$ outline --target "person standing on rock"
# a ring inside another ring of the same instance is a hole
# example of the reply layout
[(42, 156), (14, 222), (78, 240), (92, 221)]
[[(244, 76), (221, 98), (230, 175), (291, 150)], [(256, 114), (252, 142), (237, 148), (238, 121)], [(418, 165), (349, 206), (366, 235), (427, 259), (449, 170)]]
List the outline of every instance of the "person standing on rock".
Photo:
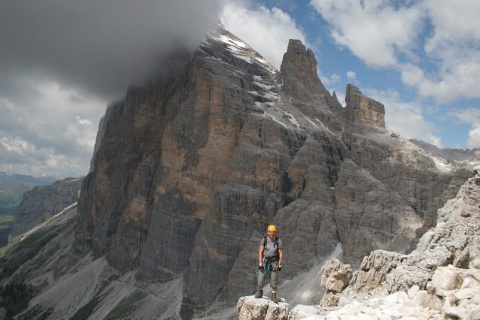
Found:
[(275, 225), (269, 225), (267, 229), (267, 234), (260, 242), (258, 254), (259, 267), (257, 291), (254, 298), (261, 298), (263, 295), (263, 290), (267, 276), (270, 280), (270, 286), (272, 289), (272, 301), (276, 303), (279, 301), (276, 296), (278, 284), (278, 272), (281, 271), (283, 259), (283, 254), (284, 250), (282, 242), (277, 236), (277, 229)]

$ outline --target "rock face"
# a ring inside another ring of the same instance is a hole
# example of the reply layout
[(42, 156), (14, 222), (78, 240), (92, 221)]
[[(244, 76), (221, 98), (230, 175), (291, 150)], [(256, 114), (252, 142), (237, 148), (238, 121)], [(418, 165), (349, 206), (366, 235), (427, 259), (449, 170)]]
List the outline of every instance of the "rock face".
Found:
[[(407, 255), (379, 250), (373, 252), (363, 260), (359, 270), (355, 272), (348, 286), (343, 290), (333, 290), (330, 296), (325, 295), (321, 303), (324, 307), (341, 306), (341, 310), (303, 308), (299, 305), (290, 312), (289, 319), (300, 319), (315, 315), (316, 319), (337, 319), (367, 316), (372, 319), (394, 319), (400, 317), (409, 317), (429, 319), (477, 319), (480, 315), (480, 262), (479, 258), (480, 242), (480, 175), (478, 174), (463, 185), (455, 198), (449, 201), (439, 211), (438, 225), (425, 233), (414, 251)], [(339, 270), (350, 268), (333, 259), (325, 264), (324, 269), (326, 276), (330, 281), (324, 281), (327, 288), (339, 288), (345, 285), (344, 278), (335, 276)]]
[(357, 267), (365, 255), (378, 248), (407, 253), (426, 230), (435, 224), (437, 211), (470, 175), (467, 171), (446, 172), (437, 169), (432, 158), (414, 145), (394, 137), (384, 126), (382, 105), (364, 96), (351, 85), (347, 92), (347, 111), (324, 87), (317, 75), (315, 56), (298, 41), (290, 40), (280, 73), (244, 42), (222, 28), (206, 40), (193, 56), (181, 54), (168, 75), (140, 87), (130, 87), (124, 101), (109, 106), (101, 124), (90, 172), (83, 185), (78, 208), (79, 216), (76, 231), (76, 248), (92, 250), (96, 258), (104, 256), (110, 265), (121, 274), (135, 270), (137, 280), (164, 282), (183, 277), (184, 310), (190, 306), (208, 306), (218, 299), (234, 304), (240, 296), (253, 293), (255, 286), (254, 266), (259, 242), (268, 223), (278, 224), (286, 255), (282, 278), (286, 279), (307, 270), (319, 259), (326, 258), (340, 242), (344, 251), (343, 260)]
[(344, 111), (336, 97), (331, 95), (321, 82), (317, 74), (317, 62), (312, 51), (308, 49), (298, 40), (290, 40), (288, 46), (287, 51), (284, 55), (281, 67), (281, 73), (283, 82), (282, 87), (283, 92), (291, 97), (293, 106), (299, 109), (303, 114), (312, 119), (317, 119), (321, 121), (323, 125), (333, 131), (337, 132), (342, 130), (344, 125)]
[(350, 265), (345, 265), (341, 263), (338, 259), (333, 259), (335, 260), (330, 260), (325, 263), (321, 270), (322, 276), (321, 281), (321, 285), (325, 287), (327, 291), (325, 293), (320, 304), (323, 307), (335, 306), (338, 304), (338, 300), (336, 297), (336, 293), (342, 292), (349, 283), (352, 275), (352, 269)]
[(31, 190), (24, 193), (23, 200), (16, 209), (15, 218), (10, 235), (10, 239), (18, 236), (48, 219), (74, 203), (78, 201), (82, 182), (82, 178), (66, 178), (66, 179), (54, 182), (53, 184), (46, 186), (35, 187)]
[(268, 299), (257, 299), (253, 296), (249, 296), (240, 298), (237, 304), (237, 309), (239, 313), (238, 320), (252, 320), (256, 319), (275, 320), (287, 320), (289, 312), (289, 305), (284, 302), (274, 303)]
[(382, 286), (389, 292), (401, 290), (407, 291), (413, 284), (424, 290), (436, 269), (450, 264), (458, 268), (468, 268), (480, 255), (480, 235), (478, 231), (480, 224), (480, 178), (478, 174), (463, 185), (456, 198), (449, 201), (439, 211), (438, 221), (436, 227), (426, 232), (420, 240), (416, 249), (408, 255), (382, 251), (374, 251), (367, 257), (363, 261), (353, 286), (356, 291), (367, 291)]
[(385, 112), (384, 105), (370, 98), (363, 96), (359, 89), (351, 84), (347, 84), (346, 103), (346, 110), (345, 108), (347, 126), (351, 127), (358, 125), (362, 125), (379, 128), (385, 128)]

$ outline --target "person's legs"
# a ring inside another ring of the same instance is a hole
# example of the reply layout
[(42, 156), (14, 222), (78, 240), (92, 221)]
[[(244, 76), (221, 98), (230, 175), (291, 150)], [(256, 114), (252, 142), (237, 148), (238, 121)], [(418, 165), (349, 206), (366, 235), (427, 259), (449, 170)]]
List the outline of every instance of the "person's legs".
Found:
[(277, 271), (278, 266), (278, 262), (272, 262), (272, 270), (270, 276), (270, 285), (272, 289), (272, 301), (274, 302), (278, 302), (278, 300), (276, 296), (276, 294), (278, 286), (278, 269)]
[(258, 272), (257, 291), (255, 295), (256, 298), (261, 298), (263, 295), (263, 290), (262, 290), (265, 285), (265, 270), (259, 270)]

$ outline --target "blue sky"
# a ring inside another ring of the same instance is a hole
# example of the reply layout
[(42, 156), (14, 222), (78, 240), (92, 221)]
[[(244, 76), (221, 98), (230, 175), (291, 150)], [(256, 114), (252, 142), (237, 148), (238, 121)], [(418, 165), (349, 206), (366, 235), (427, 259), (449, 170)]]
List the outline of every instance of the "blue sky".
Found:
[(337, 93), (342, 103), (347, 82), (358, 86), (363, 93), (385, 104), (387, 126), (407, 138), (416, 138), (444, 148), (480, 148), (480, 91), (476, 89), (480, 84), (480, 31), (477, 20), (480, 15), (480, 1), (472, 0), (448, 1), (444, 0), (400, 1), (371, 0), (367, 1), (351, 0), (323, 0), (297, 1), (265, 0), (231, 2), (224, 13), (223, 19), (227, 29), (238, 35), (279, 67), (282, 50), (278, 50), (279, 55), (274, 57), (272, 48), (264, 47), (265, 34), (282, 34), (279, 44), (266, 46), (286, 47), (287, 38), (294, 37), (301, 39), (316, 53), (320, 78), (328, 89)]
[(58, 178), (87, 175), (92, 155), (99, 121), (109, 103), (122, 98), (130, 84), (139, 82), (158, 67), (158, 63), (178, 46), (194, 50), (204, 38), (205, 34), (221, 20), (225, 27), (248, 43), (279, 69), (289, 38), (302, 40), (316, 54), (320, 79), (330, 91), (335, 91), (342, 104), (347, 83), (355, 84), (366, 95), (383, 103), (386, 110), (386, 125), (406, 138), (415, 138), (446, 148), (480, 148), (480, 31), (477, 20), (480, 15), (480, 0), (264, 0), (260, 1), (246, 0), (97, 0), (23, 0), (0, 3), (0, 140), (0, 171), (38, 176), (50, 175)]

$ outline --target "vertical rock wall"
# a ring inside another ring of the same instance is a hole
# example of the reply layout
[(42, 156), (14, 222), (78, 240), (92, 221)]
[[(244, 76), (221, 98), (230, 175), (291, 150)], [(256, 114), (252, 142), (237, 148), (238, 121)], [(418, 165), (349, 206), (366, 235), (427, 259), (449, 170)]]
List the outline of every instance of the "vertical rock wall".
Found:
[(379, 128), (385, 128), (385, 112), (384, 105), (370, 98), (363, 96), (359, 89), (351, 84), (347, 84), (346, 101), (346, 107), (345, 111), (346, 115), (347, 126), (351, 127), (357, 125), (362, 125)]
[(365, 97), (350, 85), (347, 94), (347, 111), (326, 90), (317, 75), (315, 57), (298, 41), (290, 41), (280, 74), (258, 54), (224, 29), (206, 41), (193, 56), (183, 55), (175, 73), (144, 86), (130, 88), (124, 101), (110, 106), (101, 125), (91, 169), (82, 188), (76, 237), (77, 247), (90, 247), (97, 256), (106, 255), (110, 265), (121, 272), (136, 270), (139, 280), (164, 281), (184, 276), (184, 299), (190, 304), (206, 306), (219, 298), (234, 303), (242, 295), (251, 293), (255, 286), (255, 269), (258, 244), (268, 223), (277, 223), (285, 246), (285, 265), (283, 279), (307, 270), (317, 261), (326, 257), (341, 242), (345, 260), (355, 263), (369, 251), (380, 247), (406, 252), (425, 227), (434, 223), (437, 208), (457, 190), (465, 176), (457, 173), (440, 173), (431, 159), (420, 151), (408, 149), (384, 130), (383, 106)]

